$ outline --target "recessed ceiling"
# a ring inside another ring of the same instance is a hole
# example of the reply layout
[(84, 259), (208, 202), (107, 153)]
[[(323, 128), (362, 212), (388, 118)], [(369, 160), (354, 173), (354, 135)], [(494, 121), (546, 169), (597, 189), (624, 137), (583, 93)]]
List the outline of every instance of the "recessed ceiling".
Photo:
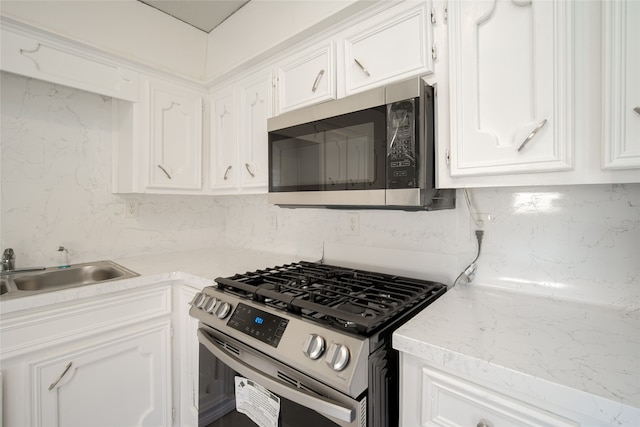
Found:
[(166, 13), (177, 19), (208, 33), (247, 3), (250, 0), (137, 0), (142, 3)]

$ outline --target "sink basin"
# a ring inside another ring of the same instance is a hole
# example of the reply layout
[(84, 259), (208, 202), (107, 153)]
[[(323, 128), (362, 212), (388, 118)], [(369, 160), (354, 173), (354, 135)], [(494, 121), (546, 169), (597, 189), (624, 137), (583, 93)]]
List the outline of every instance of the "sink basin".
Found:
[(16, 296), (57, 290), (93, 284), (119, 279), (123, 279), (138, 276), (138, 274), (110, 261), (99, 261), (88, 263), (72, 265), (66, 268), (59, 268), (55, 267), (35, 272), (18, 272), (3, 279), (0, 285), (3, 296), (15, 295)]

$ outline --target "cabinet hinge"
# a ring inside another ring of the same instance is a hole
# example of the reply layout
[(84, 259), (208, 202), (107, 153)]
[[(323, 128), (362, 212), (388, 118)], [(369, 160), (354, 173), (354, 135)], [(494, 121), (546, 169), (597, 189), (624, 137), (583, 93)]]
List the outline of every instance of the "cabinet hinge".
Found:
[(173, 338), (174, 336), (174, 328), (172, 327), (170, 327), (170, 337)]
[(437, 60), (438, 58), (437, 46), (434, 44), (432, 47), (431, 51), (432, 57), (433, 60)]
[(432, 8), (430, 12), (431, 22), (432, 24), (436, 24), (436, 14), (435, 9)]
[(447, 22), (448, 18), (448, 3), (445, 2), (443, 12), (443, 21), (446, 22)]
[(445, 157), (446, 165), (449, 166), (450, 166), (450, 150), (451, 149), (447, 148), (445, 153)]
[(175, 408), (172, 408), (172, 412), (171, 417), (172, 415), (172, 421), (175, 420)]

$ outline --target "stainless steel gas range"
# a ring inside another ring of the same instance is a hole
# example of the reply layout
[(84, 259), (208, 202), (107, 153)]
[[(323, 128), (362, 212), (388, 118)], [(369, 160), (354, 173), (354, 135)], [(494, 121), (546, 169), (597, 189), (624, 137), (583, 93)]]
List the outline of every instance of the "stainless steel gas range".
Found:
[(398, 356), (391, 343), (393, 331), (446, 292), (446, 286), (439, 283), (318, 263), (303, 261), (216, 279), (217, 286), (204, 288), (193, 300), (190, 315), (199, 320), (200, 364), (200, 426), (314, 427), (318, 426), (377, 427), (398, 426)]

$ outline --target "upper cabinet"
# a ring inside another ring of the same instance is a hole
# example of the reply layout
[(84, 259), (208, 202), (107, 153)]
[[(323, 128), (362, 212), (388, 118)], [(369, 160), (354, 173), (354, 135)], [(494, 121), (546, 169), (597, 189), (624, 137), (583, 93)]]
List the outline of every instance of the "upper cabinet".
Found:
[(71, 44), (52, 35), (3, 21), (0, 37), (2, 41), (0, 68), (5, 71), (117, 98), (132, 101), (138, 100), (138, 73), (114, 61), (87, 48)]
[(574, 167), (573, 152), (573, 40), (572, 3), (563, 1), (537, 1), (519, 2), (508, 0), (477, 2), (449, 2), (450, 97), (451, 131), (450, 172), (452, 177), (480, 175), (497, 175), (529, 172), (570, 170)]
[(282, 113), (320, 102), (336, 98), (335, 46), (332, 40), (294, 54), (276, 65), (278, 112)]
[(603, 168), (608, 170), (627, 169), (640, 169), (640, 25), (640, 1), (604, 1), (603, 6), (603, 116), (604, 123), (603, 142)]
[(268, 183), (267, 132), (267, 120), (272, 114), (273, 104), (272, 75), (270, 71), (262, 70), (214, 92), (211, 98), (211, 190), (215, 193), (259, 193), (266, 192)]
[(270, 73), (262, 72), (240, 82), (238, 86), (240, 101), (240, 126), (239, 131), (241, 144), (240, 145), (240, 184), (243, 189), (255, 188), (265, 190), (268, 184), (268, 143), (267, 120), (272, 114), (273, 99), (272, 94), (272, 77)]
[(114, 102), (114, 120), (117, 125), (113, 140), (113, 156), (112, 189), (113, 193), (201, 194), (203, 185), (203, 159), (202, 122), (204, 93), (190, 86), (154, 77), (142, 77), (140, 101), (135, 103), (120, 101)]
[(344, 57), (344, 94), (348, 95), (369, 89), (393, 81), (401, 80), (412, 76), (431, 73), (433, 69), (433, 60), (436, 54), (431, 27), (431, 17), (430, 0), (421, 2), (408, 2), (379, 13), (374, 16), (351, 28), (345, 33), (343, 41)]
[(447, 44), (444, 61), (449, 63), (447, 75), (435, 74), (434, 79), (438, 86), (437, 184), (440, 188), (621, 183), (640, 182), (640, 82), (640, 30), (636, 24), (640, 18), (640, 6), (636, 1), (596, 2), (534, 0), (525, 2), (509, 0), (495, 0), (479, 2), (447, 2), (446, 11), (448, 19), (436, 34), (436, 40)]
[(237, 156), (238, 138), (237, 115), (237, 98), (235, 88), (231, 87), (215, 92), (211, 97), (211, 113), (210, 117), (211, 129), (211, 188), (219, 190), (222, 189), (232, 189), (236, 187), (238, 182), (237, 175)]
[(200, 190), (202, 186), (202, 124), (203, 94), (199, 92), (176, 84), (158, 80), (149, 80), (145, 85), (145, 96), (143, 101), (146, 106), (147, 119), (143, 123), (147, 125), (145, 130), (148, 134), (149, 143), (147, 176), (148, 180), (147, 187), (150, 192), (156, 189), (189, 190)]

